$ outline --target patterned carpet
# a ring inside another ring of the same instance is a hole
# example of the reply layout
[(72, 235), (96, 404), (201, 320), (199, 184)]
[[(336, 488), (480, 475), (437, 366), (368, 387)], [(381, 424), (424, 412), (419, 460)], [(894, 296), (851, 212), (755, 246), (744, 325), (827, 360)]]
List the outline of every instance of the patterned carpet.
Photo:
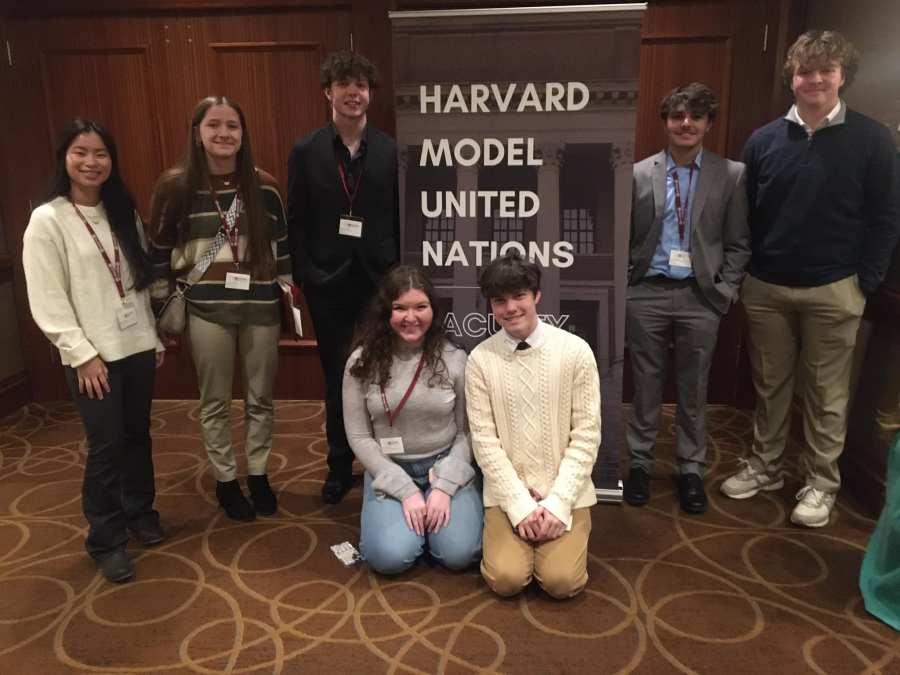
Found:
[[(681, 516), (676, 506), (669, 462), (657, 462), (651, 504), (642, 509), (613, 505), (594, 507), (587, 591), (570, 602), (557, 602), (532, 589), (516, 600), (500, 600), (489, 593), (476, 570), (454, 575), (423, 562), (400, 579), (379, 578), (363, 564), (345, 569), (327, 547), (358, 536), (359, 486), (340, 507), (323, 507), (317, 497), (324, 470), (323, 410), (319, 402), (280, 402), (269, 474), (281, 497), (280, 514), (245, 525), (228, 522), (212, 500), (213, 481), (200, 443), (196, 402), (157, 401), (153, 423), (160, 509), (170, 537), (155, 549), (129, 548), (137, 563), (137, 581), (119, 586), (104, 582), (82, 550), (85, 523), (80, 512), (79, 488), (84, 456), (80, 425), (71, 405), (30, 406), (0, 422), (0, 673), (460, 673), (483, 672), (526, 673), (804, 673), (900, 673), (900, 636), (865, 614), (857, 588), (858, 568), (872, 523), (842, 497), (831, 526), (819, 531), (800, 530), (786, 524), (797, 480), (778, 493), (738, 503), (719, 496), (716, 487), (748, 445), (748, 413), (725, 408), (710, 409), (712, 473), (710, 511), (703, 517)], [(672, 459), (672, 411), (668, 409), (658, 457)], [(233, 407), (235, 427), (241, 429), (242, 408)]]

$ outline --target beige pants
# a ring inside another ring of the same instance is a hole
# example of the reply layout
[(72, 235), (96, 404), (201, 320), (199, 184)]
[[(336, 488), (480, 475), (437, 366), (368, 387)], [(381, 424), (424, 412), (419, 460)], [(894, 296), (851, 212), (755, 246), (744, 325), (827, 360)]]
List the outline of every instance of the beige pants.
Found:
[(749, 351), (757, 400), (754, 427), (753, 454), (770, 473), (778, 473), (789, 427), (795, 372), (799, 378), (806, 448), (801, 459), (808, 485), (827, 492), (837, 492), (840, 486), (838, 459), (843, 448), (846, 431), (850, 373), (857, 333), (866, 298), (860, 289), (855, 275), (824, 286), (801, 288), (770, 284), (748, 275), (743, 284), (741, 297), (747, 313), (749, 329)]
[(279, 325), (219, 325), (190, 315), (188, 331), (194, 363), (197, 371), (200, 394), (200, 419), (203, 438), (217, 481), (226, 482), (236, 479), (236, 464), (231, 440), (230, 413), (235, 355), (238, 351), (245, 399), (246, 450), (249, 475), (261, 475), (266, 473), (266, 467), (272, 444), (272, 430), (274, 414), (273, 392), (278, 356)]
[(573, 511), (572, 529), (557, 539), (535, 545), (520, 538), (513, 528), (507, 516), (500, 507), (488, 507), (484, 515), (482, 574), (489, 587), (498, 595), (511, 596), (520, 592), (534, 579), (551, 596), (558, 599), (570, 598), (581, 592), (587, 583), (587, 545), (591, 527), (590, 508), (580, 508)]

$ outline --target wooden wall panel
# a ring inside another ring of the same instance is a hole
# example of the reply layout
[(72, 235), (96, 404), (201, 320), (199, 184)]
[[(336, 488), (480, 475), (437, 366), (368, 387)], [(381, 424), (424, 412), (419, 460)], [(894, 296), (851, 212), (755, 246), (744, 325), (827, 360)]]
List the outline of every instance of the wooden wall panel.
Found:
[[(162, 108), (156, 103), (165, 99), (168, 73), (159, 59), (163, 45), (162, 21), (152, 17), (107, 17), (89, 19), (59, 18), (38, 22), (27, 22), (29, 46), (22, 45), (21, 58), (34, 61), (38, 69), (44, 109), (44, 134), (54, 146), (58, 132), (65, 122), (77, 115), (97, 119), (111, 130), (119, 147), (120, 170), (134, 195), (141, 215), (148, 216), (150, 193), (166, 157)], [(52, 153), (46, 165), (45, 171), (52, 171)]]
[(139, 204), (139, 211), (146, 216), (149, 212), (149, 197), (162, 163), (159, 115), (155, 106), (139, 104), (153, 88), (150, 57), (147, 46), (107, 49), (49, 49), (41, 51), (42, 77), (46, 106), (47, 133), (54, 137), (69, 120), (76, 116), (86, 117), (100, 121), (111, 131), (119, 148), (119, 169)]
[(161, 164), (157, 167), (159, 172), (177, 163), (183, 158), (189, 138), (189, 122), (192, 109), (200, 98), (206, 95), (207, 89), (202, 83), (193, 61), (196, 49), (190, 29), (190, 22), (176, 16), (166, 16), (157, 20), (151, 29), (158, 45), (155, 64), (157, 71), (163, 74), (161, 80), (162, 88), (154, 101), (147, 101), (157, 108), (160, 120), (162, 145)]
[(729, 86), (733, 54), (732, 41), (726, 34), (691, 38), (677, 37), (643, 38), (641, 49), (641, 97), (636, 128), (636, 159), (645, 157), (666, 146), (667, 140), (663, 125), (658, 113), (660, 100), (676, 86), (694, 81), (699, 81), (711, 87), (718, 97), (720, 105), (717, 119), (705, 139), (704, 146), (719, 154), (726, 155), (727, 128), (730, 110), (730, 95)]
[(295, 140), (326, 122), (328, 109), (319, 81), (318, 68), (326, 53), (350, 46), (350, 15), (344, 10), (321, 11), (223, 14), (193, 18), (193, 33), (197, 48), (195, 55), (200, 83), (208, 94), (223, 94), (233, 97), (244, 109), (252, 139), (256, 164), (275, 175), (284, 191), (287, 184), (287, 155)]
[(666, 146), (666, 134), (659, 116), (659, 101), (676, 86), (690, 82), (702, 82), (712, 88), (719, 100), (719, 116), (704, 140), (704, 146), (721, 155), (726, 154), (726, 142), (730, 107), (729, 82), (731, 74), (732, 42), (727, 35), (690, 38), (645, 38), (641, 45), (641, 73), (647, 73), (646, 77), (641, 77), (641, 99), (647, 101), (639, 107), (635, 143), (635, 158), (645, 157)]
[(258, 43), (250, 42), (228, 43), (209, 43), (210, 79), (213, 83), (211, 91), (225, 92), (242, 106), (247, 119), (255, 161), (275, 176), (285, 191), (287, 186), (287, 169), (285, 161), (285, 149), (290, 148), (296, 139), (322, 124), (322, 104), (317, 94), (318, 67), (323, 55), (321, 44), (313, 42), (274, 42)]

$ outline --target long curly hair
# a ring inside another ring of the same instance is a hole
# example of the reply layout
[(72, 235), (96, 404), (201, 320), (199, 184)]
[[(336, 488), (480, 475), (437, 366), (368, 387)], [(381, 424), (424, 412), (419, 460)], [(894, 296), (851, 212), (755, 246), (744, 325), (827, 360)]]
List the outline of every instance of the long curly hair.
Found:
[(434, 286), (420, 267), (401, 264), (393, 267), (381, 280), (370, 303), (365, 316), (358, 328), (350, 352), (359, 347), (362, 351), (356, 363), (350, 368), (349, 373), (363, 382), (386, 387), (390, 379), (390, 370), (395, 352), (395, 334), (390, 324), (393, 302), (409, 290), (419, 290), (426, 295), (433, 311), (432, 323), (426, 331), (423, 346), (426, 367), (430, 373), (428, 386), (447, 385), (450, 381), (447, 367), (442, 355), (446, 342), (461, 348), (443, 329), (443, 315), (439, 308)]
[(251, 141), (243, 110), (235, 101), (224, 96), (208, 96), (200, 101), (193, 111), (187, 138), (185, 154), (180, 164), (164, 172), (158, 181), (153, 197), (151, 223), (155, 235), (165, 232), (175, 233), (177, 242), (183, 243), (189, 216), (198, 190), (206, 188), (210, 177), (205, 150), (199, 142), (199, 127), (209, 109), (214, 106), (228, 106), (237, 113), (242, 131), (241, 147), (237, 152), (236, 165), (244, 212), (241, 224), (248, 223), (248, 263), (254, 277), (265, 278), (274, 272), (275, 263), (271, 248), (270, 224), (263, 202), (263, 194), (252, 156)]

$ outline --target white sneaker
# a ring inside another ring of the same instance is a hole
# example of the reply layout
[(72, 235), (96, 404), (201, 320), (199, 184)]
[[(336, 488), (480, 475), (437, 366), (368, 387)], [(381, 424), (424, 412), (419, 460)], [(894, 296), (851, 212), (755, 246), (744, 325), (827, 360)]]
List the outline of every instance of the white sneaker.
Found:
[(757, 468), (756, 463), (740, 457), (739, 462), (742, 466), (738, 473), (725, 480), (720, 487), (721, 492), (732, 499), (746, 499), (752, 497), (761, 491), (774, 491), (783, 487), (783, 479), (780, 474), (776, 476), (771, 475), (761, 468)]
[(815, 488), (810, 485), (806, 485), (797, 493), (796, 498), (799, 502), (792, 512), (790, 519), (793, 524), (809, 527), (823, 527), (829, 523), (830, 514), (833, 508), (836, 498), (836, 494), (823, 491)]

